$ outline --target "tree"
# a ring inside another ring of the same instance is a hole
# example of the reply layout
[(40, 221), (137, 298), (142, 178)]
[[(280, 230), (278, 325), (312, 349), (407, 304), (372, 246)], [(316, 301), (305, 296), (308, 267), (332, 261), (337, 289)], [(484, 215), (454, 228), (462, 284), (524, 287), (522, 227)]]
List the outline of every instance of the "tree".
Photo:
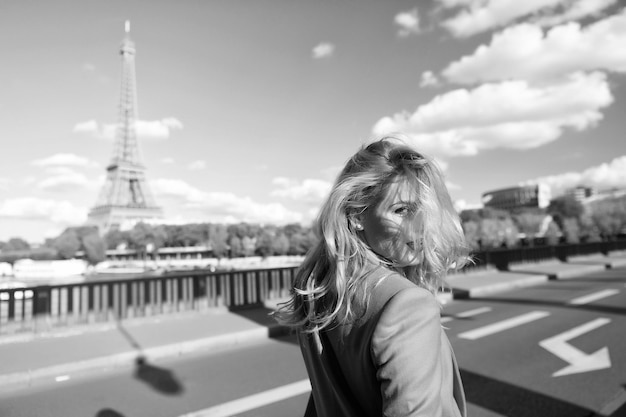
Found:
[(71, 229), (68, 229), (56, 238), (54, 243), (54, 247), (57, 251), (60, 258), (63, 259), (71, 259), (75, 257), (76, 253), (81, 247), (81, 242), (75, 231)]
[(546, 244), (551, 245), (555, 245), (559, 243), (560, 238), (562, 234), (560, 229), (558, 225), (555, 221), (552, 221), (548, 224), (546, 232), (544, 234)]
[(257, 238), (256, 237), (244, 236), (245, 237), (241, 238), (241, 243), (243, 252), (243, 256), (253, 256), (255, 252)]
[(105, 244), (107, 249), (117, 249), (121, 247), (130, 245), (130, 237), (128, 231), (121, 231), (118, 229), (111, 229), (105, 234), (104, 238)]
[(580, 229), (578, 220), (573, 218), (565, 218), (563, 220), (562, 231), (565, 242), (571, 244), (580, 242), (581, 229)]
[(148, 252), (153, 252), (162, 246), (167, 237), (163, 229), (161, 228), (156, 228), (148, 224), (140, 222), (134, 226), (129, 235), (131, 245), (137, 252), (145, 257)]
[(17, 237), (13, 237), (9, 239), (9, 240), (6, 244), (5, 250), (8, 251), (15, 251), (26, 250), (30, 249), (30, 247), (29, 243), (25, 240), (21, 238)]
[(595, 225), (604, 239), (609, 239), (616, 235), (623, 233), (626, 229), (626, 198), (611, 198), (598, 201), (590, 205), (591, 217)]
[(301, 233), (302, 231), (302, 225), (298, 223), (292, 223), (284, 226), (282, 229), (283, 232), (288, 238), (297, 233)]
[(550, 203), (547, 209), (547, 213), (553, 215), (553, 216), (557, 215), (562, 218), (579, 218), (584, 212), (584, 208), (582, 204), (572, 196), (567, 195), (565, 196), (558, 197), (550, 201)]
[(483, 219), (481, 223), (479, 238), (480, 238), (481, 246), (484, 248), (499, 248), (502, 244), (502, 237), (500, 233), (501, 231), (498, 220), (490, 218), (486, 219)]
[(82, 246), (85, 254), (85, 258), (90, 265), (94, 265), (105, 260), (106, 258), (106, 247), (104, 239), (97, 233), (93, 233), (88, 235), (87, 235), (82, 238)]
[(580, 235), (585, 241), (590, 242), (596, 242), (601, 241), (600, 232), (597, 226), (589, 213), (584, 213), (579, 220), (580, 222)]
[(283, 233), (279, 233), (274, 240), (272, 245), (273, 253), (276, 255), (285, 255), (288, 253), (290, 245), (289, 238)]
[(513, 216), (513, 220), (519, 231), (527, 236), (531, 242), (534, 237), (539, 233), (542, 223), (546, 216), (542, 214), (528, 212), (524, 212)]
[(477, 221), (467, 221), (462, 224), (465, 236), (466, 241), (471, 251), (475, 251), (480, 250), (480, 228), (479, 223), (481, 220)]
[(208, 229), (208, 239), (209, 245), (214, 255), (218, 258), (225, 257), (228, 253), (228, 234), (226, 226), (219, 224), (209, 224)]
[(274, 252), (272, 247), (274, 238), (275, 238), (275, 234), (267, 230), (263, 230), (259, 236), (256, 241), (256, 246), (255, 253), (263, 257), (271, 256)]
[(230, 256), (231, 258), (244, 256), (244, 250), (242, 245), (241, 240), (237, 235), (231, 235), (228, 240), (228, 244), (230, 248)]
[(460, 219), (463, 225), (465, 223), (473, 222), (477, 225), (482, 219), (481, 213), (482, 209), (465, 209), (467, 210), (462, 210), (459, 214)]
[(563, 230), (565, 221), (567, 219), (578, 219), (585, 211), (584, 206), (572, 196), (563, 196), (551, 200), (550, 204), (547, 209), (547, 213), (551, 215), (561, 230)]
[(288, 253), (290, 255), (301, 255), (305, 254), (308, 249), (307, 240), (303, 233), (294, 233), (288, 238), (289, 242), (289, 246)]

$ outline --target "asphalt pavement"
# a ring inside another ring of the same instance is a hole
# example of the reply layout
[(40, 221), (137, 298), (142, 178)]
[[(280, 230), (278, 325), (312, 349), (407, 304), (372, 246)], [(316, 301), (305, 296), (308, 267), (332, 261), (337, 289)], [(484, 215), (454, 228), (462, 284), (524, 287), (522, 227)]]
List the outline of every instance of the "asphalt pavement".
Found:
[[(225, 308), (215, 308), (200, 312), (189, 312), (133, 319), (120, 322), (72, 326), (39, 333), (20, 333), (0, 336), (0, 390), (13, 390), (49, 381), (62, 380), (65, 374), (115, 367), (132, 367), (139, 361), (160, 359), (200, 351), (219, 351), (287, 334), (289, 330), (278, 325), (270, 315), (279, 299), (265, 305), (247, 309), (229, 310)], [(612, 252), (609, 256), (596, 255), (572, 258), (566, 263), (555, 261), (514, 265), (506, 272), (491, 269), (451, 275), (448, 279), (450, 290), (440, 295), (440, 302), (445, 303), (454, 298), (468, 298), (477, 297), (521, 287), (537, 285), (550, 279), (565, 279), (611, 268), (626, 267), (626, 252)]]

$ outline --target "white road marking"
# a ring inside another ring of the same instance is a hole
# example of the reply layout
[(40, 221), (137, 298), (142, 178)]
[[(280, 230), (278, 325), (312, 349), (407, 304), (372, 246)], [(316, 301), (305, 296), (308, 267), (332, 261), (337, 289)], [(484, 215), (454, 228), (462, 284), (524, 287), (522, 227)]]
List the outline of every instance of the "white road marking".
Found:
[(567, 341), (605, 325), (612, 321), (607, 318), (599, 318), (585, 324), (539, 342), (540, 346), (552, 353), (561, 359), (569, 363), (566, 367), (552, 374), (553, 377), (592, 371), (611, 367), (611, 365), (608, 348), (604, 347), (597, 351), (589, 355), (568, 344)]
[(549, 316), (550, 312), (540, 311), (535, 311), (515, 317), (498, 322), (466, 332), (460, 333), (457, 337), (470, 340), (474, 340), (506, 330)]
[(57, 376), (55, 379), (56, 382), (61, 382), (66, 381), (70, 379), (70, 376), (68, 375), (63, 375), (61, 376)]
[(621, 291), (615, 289), (608, 289), (600, 291), (573, 299), (568, 304), (579, 305), (588, 304), (588, 303), (617, 294)]
[(292, 397), (309, 392), (311, 389), (310, 381), (307, 379), (256, 394), (190, 413), (178, 417), (228, 417)]
[(441, 323), (445, 323), (453, 320), (456, 318), (465, 318), (470, 317), (484, 313), (489, 312), (492, 310), (490, 307), (482, 307), (476, 309), (470, 310), (450, 316), (448, 316), (441, 318)]

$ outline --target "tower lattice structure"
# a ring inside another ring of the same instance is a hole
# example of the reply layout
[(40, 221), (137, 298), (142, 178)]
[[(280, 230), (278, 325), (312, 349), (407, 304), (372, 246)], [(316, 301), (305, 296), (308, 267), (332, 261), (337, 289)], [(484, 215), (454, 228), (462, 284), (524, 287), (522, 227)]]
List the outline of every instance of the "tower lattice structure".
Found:
[(120, 54), (122, 58), (122, 66), (121, 89), (118, 119), (113, 156), (107, 168), (106, 180), (95, 205), (90, 211), (88, 217), (88, 223), (98, 226), (101, 233), (105, 233), (111, 229), (122, 228), (126, 225), (131, 225), (139, 221), (147, 221), (162, 218), (163, 214), (161, 208), (157, 206), (151, 193), (146, 180), (146, 169), (143, 163), (137, 135), (136, 123), (137, 119), (137, 99), (135, 65), (135, 47), (129, 36), (130, 28), (127, 21), (125, 27), (126, 34), (120, 49)]

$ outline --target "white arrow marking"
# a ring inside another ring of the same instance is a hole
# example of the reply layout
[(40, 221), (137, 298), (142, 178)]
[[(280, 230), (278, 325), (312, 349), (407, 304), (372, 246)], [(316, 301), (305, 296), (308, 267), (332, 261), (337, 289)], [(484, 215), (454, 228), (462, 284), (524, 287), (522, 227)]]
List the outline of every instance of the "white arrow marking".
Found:
[(607, 318), (599, 318), (595, 320), (569, 330), (563, 333), (541, 341), (539, 345), (563, 360), (569, 363), (569, 365), (551, 375), (554, 377), (592, 371), (611, 367), (611, 363), (608, 348), (604, 347), (597, 351), (589, 355), (568, 344), (567, 341), (605, 325), (612, 321)]
[(600, 291), (573, 299), (568, 304), (581, 305), (586, 304), (597, 300), (618, 294), (620, 291), (616, 289), (608, 289)]
[(492, 324), (459, 334), (458, 337), (465, 339), (474, 340), (515, 327), (543, 318), (550, 315), (550, 313), (542, 311), (535, 311), (498, 322)]

